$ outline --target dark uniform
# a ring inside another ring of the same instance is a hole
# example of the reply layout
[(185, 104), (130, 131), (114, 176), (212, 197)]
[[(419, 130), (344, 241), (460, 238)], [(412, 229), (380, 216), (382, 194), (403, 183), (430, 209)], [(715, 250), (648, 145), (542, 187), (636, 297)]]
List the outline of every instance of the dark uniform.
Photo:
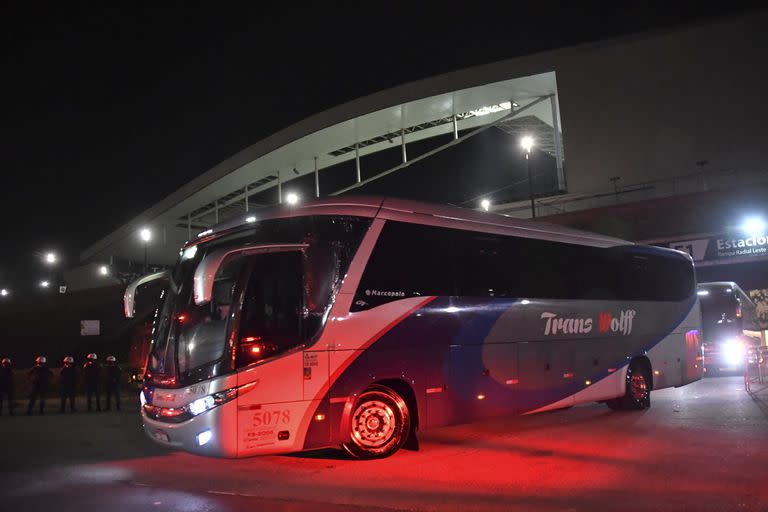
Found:
[(27, 414), (31, 415), (36, 400), (40, 399), (39, 411), (41, 415), (44, 414), (44, 408), (47, 391), (53, 375), (53, 373), (44, 362), (38, 362), (29, 372), (32, 382), (32, 389), (29, 400)]
[(12, 366), (10, 360), (5, 360), (0, 367), (0, 415), (2, 415), (3, 403), (3, 399), (7, 397), (8, 403), (8, 410), (10, 415), (13, 415), (14, 403), (14, 382)]
[(70, 411), (75, 412), (74, 400), (77, 378), (75, 364), (65, 362), (63, 367), (61, 368), (59, 381), (60, 387), (60, 412), (64, 414), (67, 397), (69, 399)]
[(92, 411), (92, 397), (95, 397), (96, 407), (98, 411), (101, 411), (99, 391), (100, 370), (101, 368), (98, 362), (94, 360), (88, 360), (83, 366), (83, 374), (85, 383), (87, 398), (87, 410)]
[(115, 400), (116, 409), (120, 411), (120, 387), (121, 369), (115, 361), (109, 361), (108, 359), (106, 366), (106, 410), (111, 410), (111, 397), (114, 396)]

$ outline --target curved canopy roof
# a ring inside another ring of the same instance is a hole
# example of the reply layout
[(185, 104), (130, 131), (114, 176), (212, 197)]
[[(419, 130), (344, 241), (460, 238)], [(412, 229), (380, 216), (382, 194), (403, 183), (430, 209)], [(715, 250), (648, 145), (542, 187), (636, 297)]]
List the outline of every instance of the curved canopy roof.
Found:
[[(172, 262), (180, 246), (198, 232), (255, 206), (248, 198), (317, 170), (317, 179), (322, 180), (322, 171), (337, 164), (391, 148), (393, 143), (402, 144), (454, 133), (453, 143), (459, 143), (466, 133), (496, 125), (508, 131), (521, 130), (527, 119), (528, 126), (549, 129), (550, 136), (542, 135), (543, 150), (559, 151), (559, 121), (556, 102), (557, 87), (554, 71), (502, 79), (503, 67), (494, 67), (477, 74), (473, 68), (405, 85), (356, 100), (312, 116), (252, 145), (189, 182), (139, 216), (86, 249), (81, 256), (82, 261), (108, 260), (112, 255), (136, 261), (143, 259), (143, 247), (135, 234), (142, 226), (150, 226), (157, 235), (149, 248), (149, 261), (166, 264)], [(404, 163), (393, 170), (409, 166), (404, 150)], [(353, 189), (362, 184), (353, 181), (348, 188)], [(278, 203), (279, 191), (275, 190), (274, 203)]]

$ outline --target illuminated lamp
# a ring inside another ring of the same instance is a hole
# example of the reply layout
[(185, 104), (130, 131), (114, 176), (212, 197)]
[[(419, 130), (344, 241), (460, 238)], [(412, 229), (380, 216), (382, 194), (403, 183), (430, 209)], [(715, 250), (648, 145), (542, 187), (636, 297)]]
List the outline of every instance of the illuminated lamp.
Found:
[(764, 235), (768, 229), (768, 225), (764, 219), (760, 217), (756, 216), (750, 216), (752, 217), (745, 218), (741, 225), (741, 230), (750, 236), (755, 236)]

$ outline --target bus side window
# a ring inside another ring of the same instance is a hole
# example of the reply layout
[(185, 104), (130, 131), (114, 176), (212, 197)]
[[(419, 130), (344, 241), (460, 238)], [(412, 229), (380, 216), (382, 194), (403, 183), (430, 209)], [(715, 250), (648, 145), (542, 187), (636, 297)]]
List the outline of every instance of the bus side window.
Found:
[(439, 296), (454, 295), (454, 274), (464, 270), (455, 268), (453, 254), (455, 240), (441, 228), (391, 221), (387, 221), (367, 265), (356, 294), (356, 299), (368, 307), (374, 307), (399, 298), (434, 295)]

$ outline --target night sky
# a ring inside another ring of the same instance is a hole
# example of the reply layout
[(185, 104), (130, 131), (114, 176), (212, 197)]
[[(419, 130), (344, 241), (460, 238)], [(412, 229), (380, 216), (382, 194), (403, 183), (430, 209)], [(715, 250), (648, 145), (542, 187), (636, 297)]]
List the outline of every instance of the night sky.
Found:
[(699, 21), (740, 11), (740, 4), (730, 3), (727, 8), (703, 7), (700, 2), (600, 2), (534, 2), (501, 9), (493, 6), (461, 13), (447, 3), (415, 8), (391, 2), (341, 6), (326, 2), (313, 9), (286, 4), (285, 10), (222, 11), (185, 3), (114, 8), (93, 5), (77, 7), (5, 1), (0, 16), (3, 29), (2, 132), (0, 139), (0, 168), (2, 172), (0, 287), (11, 287), (20, 294), (32, 289), (43, 271), (36, 253), (53, 248), (63, 255), (65, 266), (76, 265), (80, 250), (232, 154), (305, 117), (363, 95), (436, 74), (552, 48)]

